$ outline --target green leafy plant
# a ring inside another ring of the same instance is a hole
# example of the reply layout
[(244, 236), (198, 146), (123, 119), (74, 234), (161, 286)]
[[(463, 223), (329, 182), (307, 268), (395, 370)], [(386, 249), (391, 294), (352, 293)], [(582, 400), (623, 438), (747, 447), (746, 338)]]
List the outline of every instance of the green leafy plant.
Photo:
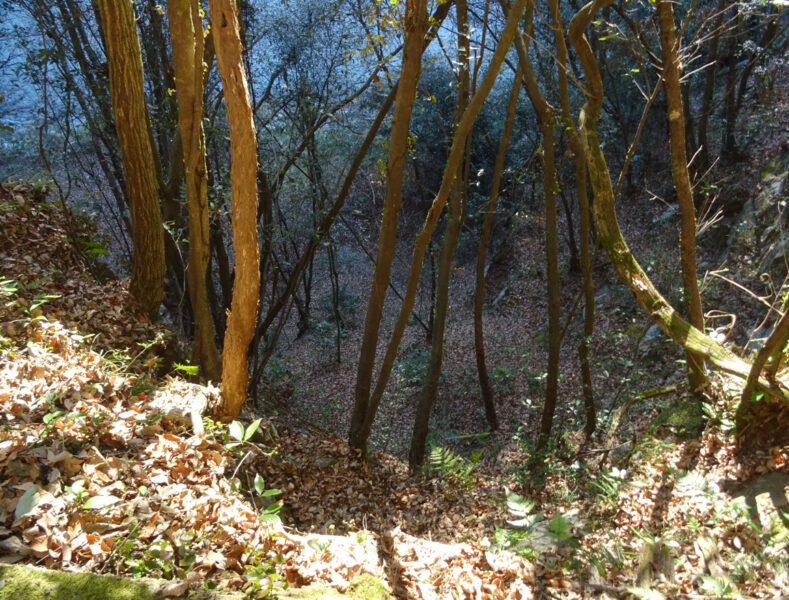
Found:
[(327, 551), (331, 544), (331, 542), (323, 542), (316, 540), (310, 540), (307, 545), (315, 551), (319, 553), (319, 554), (323, 554)]
[(174, 362), (173, 367), (175, 370), (190, 376), (197, 376), (199, 372), (199, 366), (188, 365), (177, 363), (179, 362)]
[[(254, 488), (260, 498), (264, 500), (265, 505), (266, 499), (270, 499), (282, 493), (280, 489), (266, 489), (265, 482), (263, 478), (257, 473), (254, 482)], [(261, 521), (280, 521), (279, 512), (282, 507), (282, 502), (277, 501), (266, 505), (260, 515)]]
[(581, 549), (580, 541), (571, 533), (573, 526), (572, 522), (564, 517), (563, 515), (557, 512), (548, 523), (548, 536), (558, 541), (559, 543), (567, 545), (575, 549)]
[(505, 497), (508, 510), (514, 518), (506, 522), (513, 528), (504, 528), (496, 527), (494, 535), (494, 542), (497, 547), (510, 551), (530, 559), (537, 559), (537, 553), (530, 545), (530, 541), (534, 534), (534, 527), (544, 519), (544, 514), (540, 512), (533, 512), (535, 508), (535, 502), (521, 496), (505, 487)]
[(112, 495), (101, 495), (91, 496), (85, 488), (85, 480), (77, 480), (70, 486), (64, 488), (72, 501), (83, 509), (101, 509), (112, 505), (120, 501), (120, 498)]
[(429, 461), (430, 467), (442, 476), (453, 480), (465, 487), (470, 488), (473, 484), (471, 477), (472, 473), (484, 450), (475, 451), (472, 455), (471, 460), (467, 460), (455, 453), (450, 449), (438, 446), (433, 446), (430, 452)]
[(277, 583), (280, 577), (276, 570), (274, 564), (284, 562), (284, 556), (277, 554), (273, 560), (267, 557), (265, 551), (251, 548), (247, 550), (242, 558), (244, 563), (244, 575), (247, 582), (245, 587), (245, 591), (248, 597), (254, 598), (268, 597), (270, 593), (274, 590), (275, 584), (278, 588), (287, 589), (288, 584), (285, 580), (281, 585), (277, 585)]
[(259, 427), (262, 419), (257, 419), (253, 421), (245, 428), (241, 422), (237, 421), (232, 421), (228, 427), (228, 435), (234, 440), (226, 444), (227, 449), (235, 448), (250, 441), (250, 440)]
[(616, 506), (621, 490), (625, 483), (627, 472), (614, 467), (610, 470), (603, 468), (600, 473), (597, 479), (593, 480), (590, 484), (593, 489), (596, 496), (605, 504), (609, 506)]
[(702, 575), (700, 576), (701, 584), (701, 591), (706, 595), (716, 597), (730, 597), (735, 595), (735, 589), (729, 582), (710, 576)]

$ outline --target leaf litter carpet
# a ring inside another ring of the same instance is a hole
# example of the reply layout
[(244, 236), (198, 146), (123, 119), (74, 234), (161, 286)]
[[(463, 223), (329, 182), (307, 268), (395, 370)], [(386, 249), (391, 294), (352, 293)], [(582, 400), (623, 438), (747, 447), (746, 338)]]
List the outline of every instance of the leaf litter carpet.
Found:
[[(355, 575), (366, 572), (385, 577), (402, 597), (532, 598), (535, 593), (534, 567), (526, 560), (468, 543), (449, 545), (414, 537), (428, 532), (445, 539), (462, 529), (470, 537), (491, 523), (497, 507), (476, 493), (445, 493), (441, 485), (422, 488), (408, 480), (403, 464), (383, 456), (378, 466), (369, 467), (341, 440), (290, 432), (284, 426), (275, 445), (248, 444), (252, 457), (239, 465), (240, 455), (228, 449), (222, 436), (192, 437), (182, 423), (161, 419), (155, 406), (178, 402), (190, 385), (177, 378), (155, 379), (155, 356), (163, 351), (164, 328), (147, 321), (133, 306), (124, 283), (97, 284), (80, 253), (67, 241), (69, 224), (58, 206), (47, 203), (27, 184), (7, 184), (0, 188), (0, 248), (2, 295), (0, 307), (0, 554), (4, 563), (25, 562), (56, 569), (161, 576), (186, 583), (209, 581), (230, 589), (266, 588), (273, 576), (276, 587), (323, 582), (343, 590)], [(304, 527), (306, 533), (261, 517), (262, 509), (247, 492), (256, 473), (265, 478), (267, 487), (282, 488), (283, 516)], [(468, 528), (457, 522), (470, 513), (485, 516)], [(86, 225), (72, 218), (70, 226), (87, 237)]]
[[(581, 481), (553, 471), (539, 486), (521, 482), (518, 492), (531, 497), (545, 514), (577, 512), (588, 520), (584, 531), (573, 531), (579, 548), (558, 545), (536, 556), (496, 550), (490, 540), (508, 518), (502, 484), (518, 485), (506, 473), (528, 457), (520, 451), (504, 451), (495, 474), (477, 470), (468, 481), (410, 478), (402, 461), (379, 453), (366, 463), (340, 439), (283, 422), (269, 424), (265, 438), (228, 450), (226, 429), (209, 426), (204, 439), (191, 435), (183, 421), (161, 418), (160, 407), (181, 402), (194, 387), (180, 378), (156, 374), (156, 357), (166, 352), (166, 331), (136, 312), (123, 283), (98, 284), (88, 271), (83, 257), (66, 239), (90, 235), (86, 224), (65, 215), (24, 183), (0, 186), (0, 558), (58, 569), (163, 577), (174, 582), (167, 593), (174, 596), (191, 586), (208, 584), (249, 592), (322, 582), (343, 591), (362, 572), (382, 577), (398, 598), (578, 598), (600, 593), (623, 598), (635, 580), (639, 551), (653, 530), (660, 533), (675, 561), (672, 576), (654, 578), (656, 597), (701, 597), (699, 574), (713, 572), (689, 530), (699, 528), (718, 543), (729, 563), (746, 562), (765, 537), (719, 506), (720, 498), (682, 485), (682, 472), (702, 467), (732, 481), (743, 482), (762, 472), (786, 470), (787, 448), (775, 448), (746, 462), (735, 460), (730, 437), (711, 429), (699, 440), (659, 448), (660, 459), (634, 456), (629, 468), (634, 480), (606, 503), (595, 497), (561, 493)], [(770, 598), (789, 593), (786, 569), (779, 568), (788, 544), (773, 544), (731, 590), (749, 597)], [(282, 522), (265, 519), (265, 505), (252, 492), (256, 475), (262, 477), (267, 489), (281, 489)]]

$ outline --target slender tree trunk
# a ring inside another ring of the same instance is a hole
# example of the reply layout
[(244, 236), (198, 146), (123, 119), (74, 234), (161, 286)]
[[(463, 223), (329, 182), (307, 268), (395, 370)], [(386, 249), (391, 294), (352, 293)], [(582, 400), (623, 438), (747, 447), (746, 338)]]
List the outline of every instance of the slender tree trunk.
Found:
[[(543, 195), (545, 203), (546, 235), (545, 242), (547, 281), (548, 321), (548, 359), (545, 397), (537, 448), (544, 447), (550, 437), (558, 394), (559, 360), (561, 345), (560, 307), (560, 280), (558, 268), (558, 231), (556, 195), (558, 185), (555, 158), (554, 123), (555, 109), (547, 101), (542, 93), (529, 57), (529, 46), (532, 32), (533, 2), (529, 2), (526, 8), (526, 21), (523, 34), (516, 37), (515, 43), (527, 93), (538, 117), (543, 141)], [(509, 10), (509, 1), (500, 0), (506, 14)]]
[(712, 109), (712, 104), (714, 96), (715, 82), (718, 66), (718, 56), (727, 0), (718, 0), (717, 11), (714, 22), (713, 36), (710, 43), (710, 51), (707, 70), (705, 77), (701, 111), (699, 116), (698, 141), (700, 150), (699, 161), (699, 173), (705, 173), (711, 165), (710, 152), (707, 130), (709, 119)]
[[(462, 161), (457, 171), (453, 189), (449, 199), (446, 230), (442, 241), (437, 280), (433, 322), (431, 326), (431, 347), (430, 360), (419, 398), (409, 454), (409, 464), (412, 470), (424, 462), (430, 414), (438, 391), (438, 384), (442, 367), (446, 321), (449, 308), (449, 286), (451, 277), (452, 261), (463, 223), (463, 209), (467, 170)], [(470, 88), (470, 73), (469, 66), (470, 44), (468, 26), (468, 10), (466, 0), (456, 0), (456, 7), (458, 34), (458, 62), (460, 70), (458, 77), (458, 93), (455, 112), (455, 122), (457, 123), (468, 105)], [(466, 144), (466, 157), (469, 150)]]
[(203, 75), (202, 71), (204, 40), (198, 0), (168, 0), (168, 13), (178, 106), (179, 127), (186, 185), (189, 231), (189, 265), (187, 274), (190, 302), (195, 323), (193, 358), (199, 365), (203, 376), (210, 380), (219, 381), (221, 377), (221, 363), (214, 336), (214, 331), (207, 293), (206, 277), (210, 250), (204, 133), (202, 124), (203, 104)]
[(149, 136), (143, 84), (142, 59), (132, 0), (97, 0), (103, 26), (109, 70), (110, 91), (123, 164), (132, 222), (132, 237), (134, 245), (130, 291), (151, 319), (156, 319), (163, 294), (163, 283), (165, 267), (163, 230), (154, 157)]
[(485, 271), (487, 254), (492, 232), (492, 228), (498, 200), (503, 169), (514, 121), (521, 84), (522, 73), (519, 67), (516, 71), (508, 103), (507, 112), (493, 171), (490, 195), (483, 222), (476, 265), (476, 276), (474, 306), (474, 327), (475, 355), (482, 398), (488, 424), (492, 431), (498, 429), (498, 422), (492, 388), (487, 369), (485, 357), (483, 319), (483, 309), (485, 294)]
[(258, 294), (260, 285), (259, 254), (257, 235), (257, 157), (256, 136), (243, 61), (236, 4), (235, 0), (210, 0), (211, 28), (214, 39), (218, 67), (223, 87), (230, 133), (231, 173), (231, 216), (235, 262), (235, 270), (231, 308), (227, 321), (222, 360), (222, 400), (218, 415), (222, 420), (232, 420), (238, 415), (246, 398), (249, 375), (247, 364), (248, 347), (254, 333), (258, 307)]
[[(695, 208), (686, 152), (683, 104), (680, 83), (680, 68), (679, 45), (676, 35), (672, 0), (658, 0), (656, 5), (663, 61), (662, 75), (669, 119), (671, 163), (679, 207), (681, 225), (680, 238), (680, 262), (682, 271), (683, 287), (690, 324), (700, 331), (704, 332), (704, 322), (701, 299), (697, 281), (695, 232), (696, 228)], [(688, 377), (691, 390), (695, 392), (706, 386), (707, 380), (703, 356), (695, 352), (687, 351)]]
[(393, 367), (402, 337), (414, 304), (426, 250), (454, 184), (455, 174), (462, 164), (466, 148), (466, 139), (482, 106), (498, 76), (498, 72), (517, 32), (518, 22), (527, 0), (516, 0), (505, 24), (487, 70), (478, 88), (474, 94), (456, 129), (443, 175), (440, 188), (426, 217), (425, 222), (415, 241), (405, 296), (401, 306), (393, 332), (390, 338), (375, 387), (370, 398), (366, 417), (360, 428), (358, 440), (361, 445), (354, 447), (362, 448), (366, 445), (373, 422)]
[(426, 0), (406, 0), (405, 33), (401, 75), (397, 88), (387, 161), (387, 184), (377, 252), (376, 263), (366, 315), (358, 365), (353, 410), (348, 441), (352, 447), (365, 450), (367, 436), (364, 432), (364, 425), (370, 412), (369, 401), (380, 325), (386, 293), (391, 276), (391, 266), (393, 261), (400, 207), (402, 199), (402, 177), (406, 157), (411, 115), (419, 77), (425, 36), (429, 26)]
[[(367, 151), (374, 141), (376, 134), (393, 103), (400, 83), (397, 83), (381, 105), (377, 114), (358, 150), (346, 174), (341, 188), (336, 195), (331, 207), (321, 217), (318, 228), (310, 238), (306, 248), (301, 254), (289, 277), (282, 293), (272, 299), (265, 316), (257, 327), (257, 335), (270, 340), (255, 367), (253, 377), (253, 386), (259, 381), (266, 363), (275, 349), (275, 344), (287, 316), (283, 312), (290, 303), (294, 291), (297, 287), (302, 273), (311, 262), (316, 250), (324, 239), (343, 206)], [(450, 1), (437, 5), (429, 20), (431, 27), (424, 40), (423, 51), (436, 36), (454, 1)], [(270, 331), (273, 324), (274, 330)]]
[(590, 341), (594, 333), (594, 318), (595, 304), (594, 285), (590, 247), (590, 208), (587, 190), (586, 161), (584, 149), (571, 115), (567, 71), (567, 59), (568, 53), (558, 0), (550, 0), (549, 5), (553, 21), (557, 62), (561, 117), (573, 155), (576, 194), (578, 200), (579, 214), (580, 263), (583, 280), (584, 310), (584, 321), (583, 334), (578, 346), (578, 353), (581, 371), (583, 397), (586, 413), (585, 432), (587, 437), (592, 435), (596, 428), (596, 409), (594, 399), (593, 383), (589, 358)]

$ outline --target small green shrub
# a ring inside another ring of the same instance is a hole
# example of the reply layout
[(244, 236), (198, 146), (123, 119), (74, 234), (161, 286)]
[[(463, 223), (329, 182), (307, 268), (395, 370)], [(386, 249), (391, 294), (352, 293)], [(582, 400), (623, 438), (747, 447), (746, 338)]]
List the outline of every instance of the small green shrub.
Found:
[(402, 386), (406, 386), (421, 385), (425, 378), (430, 358), (430, 351), (414, 345), (396, 364), (393, 369), (393, 375), (398, 384)]

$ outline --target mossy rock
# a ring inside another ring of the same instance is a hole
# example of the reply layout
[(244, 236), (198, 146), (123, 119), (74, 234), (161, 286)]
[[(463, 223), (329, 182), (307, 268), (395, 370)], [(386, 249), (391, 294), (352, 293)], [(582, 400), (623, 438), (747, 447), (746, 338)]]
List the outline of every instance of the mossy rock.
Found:
[(663, 429), (668, 429), (682, 439), (690, 439), (699, 437), (705, 429), (706, 419), (702, 403), (694, 398), (685, 398), (662, 410), (653, 420), (650, 425), (650, 431), (655, 433)]
[[(55, 571), (23, 565), (0, 565), (0, 600), (165, 600), (165, 596), (160, 593), (162, 587), (173, 582), (149, 579), (134, 579), (88, 573)], [(185, 594), (174, 598), (187, 598), (191, 600), (240, 600), (244, 598), (242, 594), (212, 592), (205, 590), (193, 590)], [(169, 600), (175, 597), (169, 595)]]
[(303, 600), (320, 600), (324, 599), (333, 600), (384, 600), (393, 599), (394, 597), (381, 580), (369, 574), (362, 574), (353, 579), (346, 592), (341, 593), (334, 589), (320, 584), (314, 584), (300, 588), (292, 589), (277, 593), (275, 597), (290, 600), (296, 599)]

